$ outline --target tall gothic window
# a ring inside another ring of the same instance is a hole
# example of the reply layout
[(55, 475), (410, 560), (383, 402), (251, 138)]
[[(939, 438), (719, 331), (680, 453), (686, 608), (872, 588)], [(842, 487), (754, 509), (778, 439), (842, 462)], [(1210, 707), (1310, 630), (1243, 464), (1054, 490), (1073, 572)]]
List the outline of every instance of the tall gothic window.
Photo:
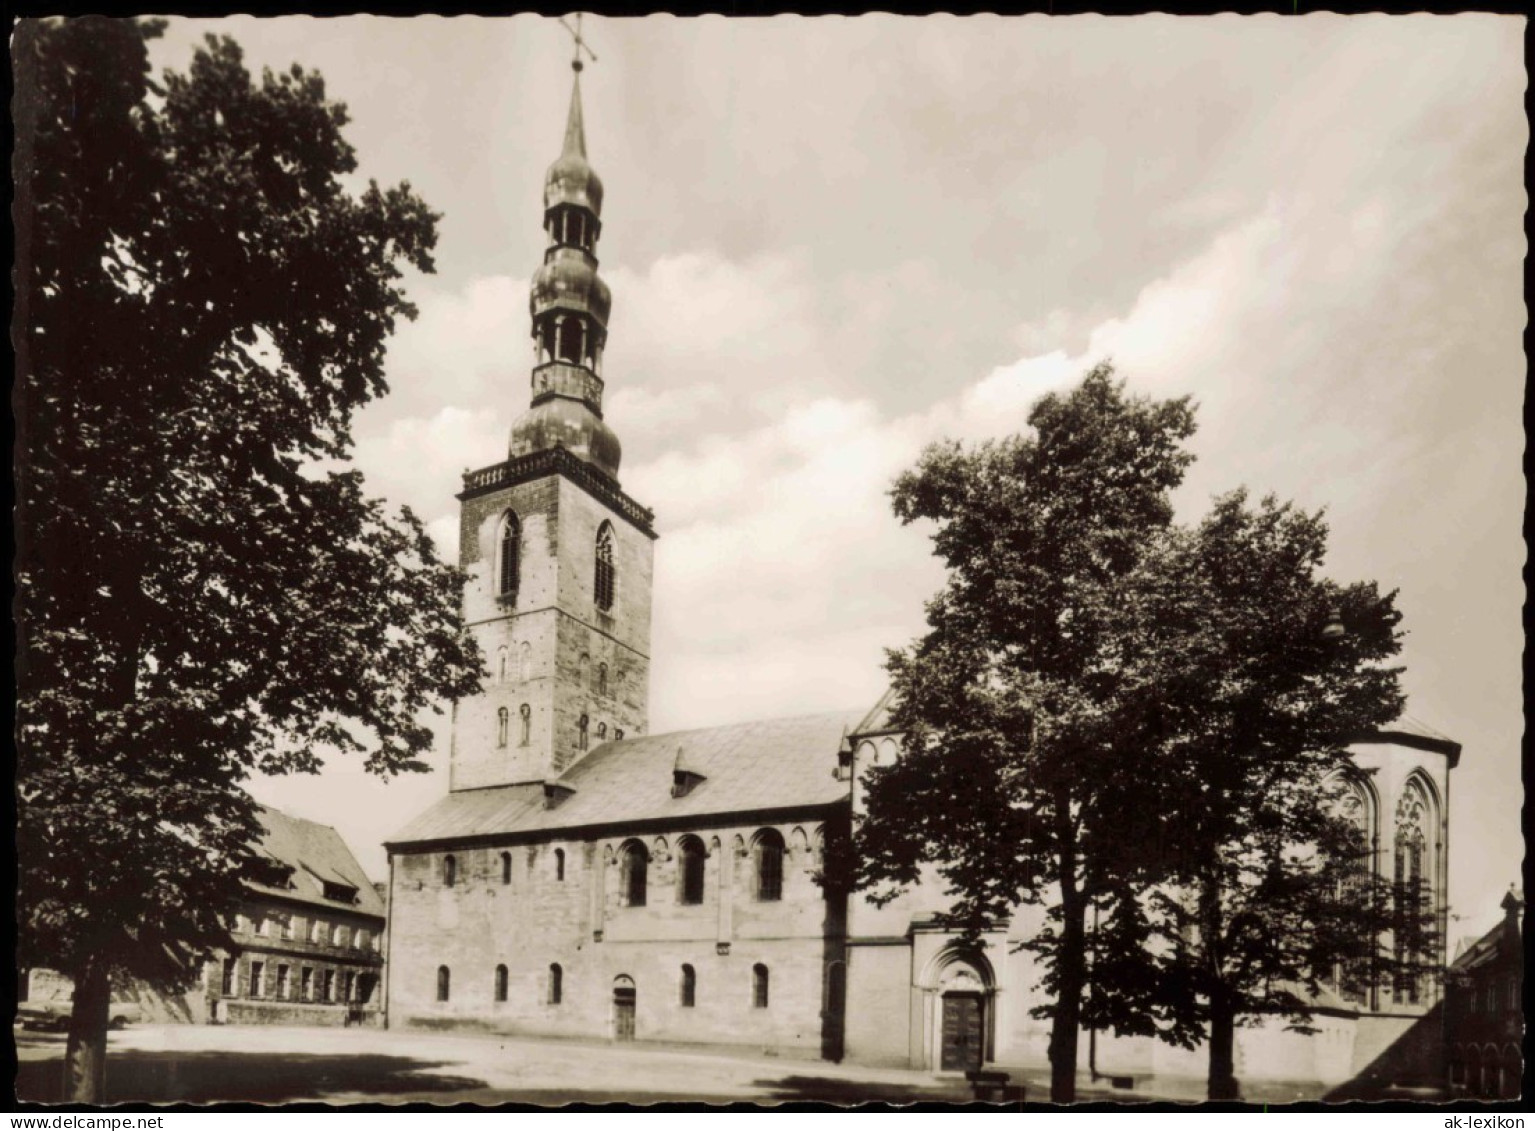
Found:
[(757, 901), (779, 901), (782, 897), (784, 842), (777, 830), (768, 829), (762, 831), (756, 839), (754, 848), (755, 862), (755, 888)]
[(497, 747), (505, 747), (508, 743), (509, 719), (509, 710), (505, 707), (500, 707), (497, 713)]
[(631, 841), (623, 848), (622, 863), (623, 892), (625, 905), (631, 907), (641, 907), (646, 905), (649, 855), (644, 846), (636, 841)]
[(613, 607), (615, 594), (615, 579), (614, 556), (612, 526), (604, 521), (597, 535), (595, 555), (595, 595), (597, 607), (603, 611), (609, 611)]
[(686, 905), (700, 905), (704, 901), (706, 853), (703, 844), (695, 837), (688, 836), (679, 843), (679, 903)]
[(503, 517), (499, 546), (499, 558), (497, 576), (497, 592), (503, 600), (515, 602), (520, 582), (520, 524), (515, 514), (509, 512)]
[(1421, 778), (1415, 777), (1409, 780), (1396, 809), (1394, 845), (1395, 928), (1393, 932), (1394, 952), (1398, 967), (1394, 981), (1394, 995), (1398, 1003), (1417, 1004), (1424, 992), (1423, 971), (1412, 968), (1427, 963), (1431, 953), (1433, 898), (1433, 849), (1437, 824), (1433, 801)]
[[(1370, 898), (1370, 884), (1375, 871), (1375, 844), (1378, 815), (1373, 794), (1365, 782), (1354, 776), (1341, 774), (1329, 780), (1336, 815), (1353, 827), (1357, 838), (1352, 847), (1355, 857), (1348, 861), (1339, 882), (1338, 898), (1343, 907), (1357, 907)], [(1334, 986), (1345, 1000), (1368, 1005), (1375, 981), (1374, 953), (1377, 940), (1367, 931), (1361, 934), (1359, 955), (1337, 965), (1333, 973)]]

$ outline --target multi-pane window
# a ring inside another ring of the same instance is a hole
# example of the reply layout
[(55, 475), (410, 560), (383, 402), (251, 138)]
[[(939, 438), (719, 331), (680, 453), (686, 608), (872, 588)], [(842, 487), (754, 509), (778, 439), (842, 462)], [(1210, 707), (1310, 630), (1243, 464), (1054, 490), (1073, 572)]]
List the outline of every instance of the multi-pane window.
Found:
[(303, 967), (300, 973), (300, 1000), (306, 1002), (311, 1001), (313, 996), (313, 968)]
[(515, 515), (509, 512), (504, 516), (499, 544), (499, 556), (497, 580), (497, 592), (503, 600), (515, 601), (520, 583), (520, 525)]
[(323, 925), (321, 921), (317, 919), (310, 919), (307, 937), (310, 943), (319, 943), (322, 937)]
[(595, 554), (595, 597), (597, 607), (603, 611), (609, 611), (613, 607), (615, 594), (615, 577), (613, 535), (611, 525), (605, 522), (600, 529), (597, 538)]
[(770, 829), (759, 834), (755, 846), (755, 860), (756, 898), (760, 901), (777, 901), (782, 898), (784, 843), (780, 834)]
[(342, 1000), (346, 1002), (350, 1002), (354, 1000), (356, 972), (349, 970), (344, 973), (342, 985)]
[(221, 983), (221, 994), (226, 997), (232, 997), (236, 995), (237, 960), (231, 957), (225, 959), (223, 963)]
[(265, 987), (264, 974), (265, 970), (264, 963), (255, 961), (250, 964), (249, 984), (251, 997), (258, 998), (264, 996)]
[(290, 940), (294, 938), (294, 920), (292, 916), (284, 916), (281, 920), (281, 938), (285, 940)]
[(691, 1008), (695, 1007), (696, 991), (696, 974), (694, 968), (688, 964), (684, 964), (681, 969), (680, 1003), (683, 1008)]
[(758, 963), (753, 966), (753, 1007), (767, 1009), (769, 1001), (769, 971), (765, 965)]
[(499, 1003), (505, 1003), (508, 999), (508, 968), (503, 964), (495, 967), (494, 988), (494, 1000)]
[(288, 1000), (290, 993), (290, 967), (285, 964), (279, 964), (277, 968), (276, 981), (276, 997), (280, 1000)]
[(560, 1005), (563, 997), (563, 970), (560, 964), (555, 963), (550, 965), (548, 973), (548, 988), (547, 1001), (549, 1005)]
[(700, 905), (704, 901), (706, 856), (703, 844), (695, 837), (685, 837), (679, 845), (679, 902), (686, 905)]
[(370, 940), (370, 933), (367, 928), (358, 928), (354, 940), (354, 944), (357, 948), (367, 950)]
[(628, 907), (641, 907), (646, 905), (649, 856), (647, 851), (642, 844), (631, 840), (623, 849), (622, 866), (624, 902)]
[(335, 1001), (335, 970), (328, 969), (323, 972), (322, 985), (322, 998), (324, 1002), (331, 1003)]
[(446, 1002), (450, 1000), (450, 972), (448, 967), (444, 965), (437, 968), (437, 980), (436, 999), (440, 1002)]

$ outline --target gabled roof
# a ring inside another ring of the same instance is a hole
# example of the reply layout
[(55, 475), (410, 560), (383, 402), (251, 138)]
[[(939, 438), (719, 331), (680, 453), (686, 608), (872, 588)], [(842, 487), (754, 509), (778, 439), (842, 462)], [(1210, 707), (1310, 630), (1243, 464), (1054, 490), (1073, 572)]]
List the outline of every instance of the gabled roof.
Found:
[(1404, 713), (1394, 722), (1369, 735), (1361, 736), (1354, 741), (1364, 743), (1395, 743), (1418, 749), (1444, 754), (1449, 768), (1454, 769), (1458, 764), (1462, 748), (1461, 744), (1410, 715)]
[[(260, 818), (264, 830), (260, 848), (263, 854), (290, 869), (287, 887), (275, 887), (252, 883), (246, 885), (251, 891), (382, 917), (385, 912), (383, 900), (338, 832), (332, 827), (289, 815), (268, 806), (261, 806)], [(324, 881), (356, 889), (355, 902), (326, 898)]]
[[(845, 731), (868, 712), (846, 711), (804, 717), (771, 720), (607, 742), (584, 757), (557, 780), (575, 790), (555, 808), (546, 808), (544, 786), (532, 783), (450, 793), (385, 843), (390, 846), (667, 821), (696, 824), (742, 812), (815, 808), (847, 801), (849, 786), (836, 778), (838, 746)], [(683, 797), (672, 796), (673, 772), (679, 757), (703, 779)]]

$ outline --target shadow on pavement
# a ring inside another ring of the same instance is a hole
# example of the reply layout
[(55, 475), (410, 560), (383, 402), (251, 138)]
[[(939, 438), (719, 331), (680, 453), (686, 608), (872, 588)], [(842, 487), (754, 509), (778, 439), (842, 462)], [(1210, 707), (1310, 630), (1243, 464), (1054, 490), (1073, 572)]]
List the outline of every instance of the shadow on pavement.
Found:
[[(415, 1096), (484, 1089), (485, 1080), (429, 1073), (446, 1063), (383, 1055), (316, 1055), (211, 1051), (181, 1052), (128, 1050), (110, 1052), (107, 1059), (106, 1102), (187, 1103), (238, 1102), (261, 1103), (320, 1101), (337, 1094), (364, 1092), (381, 1096), (408, 1094)], [(24, 1061), (17, 1066), (16, 1090), (19, 1100), (40, 1103), (62, 1102), (63, 1058)]]
[(882, 1083), (813, 1076), (790, 1076), (777, 1079), (760, 1079), (753, 1082), (764, 1094), (757, 1102), (769, 1103), (792, 1102), (810, 1102), (843, 1105), (866, 1103), (901, 1104), (917, 1102), (970, 1103), (973, 1099), (970, 1089), (961, 1082), (956, 1087), (937, 1084), (916, 1086), (897, 1083)]

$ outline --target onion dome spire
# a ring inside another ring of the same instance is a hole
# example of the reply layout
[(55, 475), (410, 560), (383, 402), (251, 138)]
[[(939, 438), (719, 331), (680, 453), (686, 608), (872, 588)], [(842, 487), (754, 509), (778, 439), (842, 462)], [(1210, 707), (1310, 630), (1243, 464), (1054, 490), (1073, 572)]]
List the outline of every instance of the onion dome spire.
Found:
[(511, 458), (558, 446), (566, 449), (615, 482), (622, 452), (617, 436), (602, 422), (602, 362), (611, 303), (610, 292), (597, 273), (596, 245), (601, 231), (602, 182), (588, 162), (579, 82), (582, 49), (594, 60), (580, 36), (578, 15), (573, 85), (562, 152), (546, 173), (544, 192), (544, 227), (548, 238), (543, 262), (533, 277), (530, 302), (534, 356), (531, 407), (513, 426), (508, 452)]

